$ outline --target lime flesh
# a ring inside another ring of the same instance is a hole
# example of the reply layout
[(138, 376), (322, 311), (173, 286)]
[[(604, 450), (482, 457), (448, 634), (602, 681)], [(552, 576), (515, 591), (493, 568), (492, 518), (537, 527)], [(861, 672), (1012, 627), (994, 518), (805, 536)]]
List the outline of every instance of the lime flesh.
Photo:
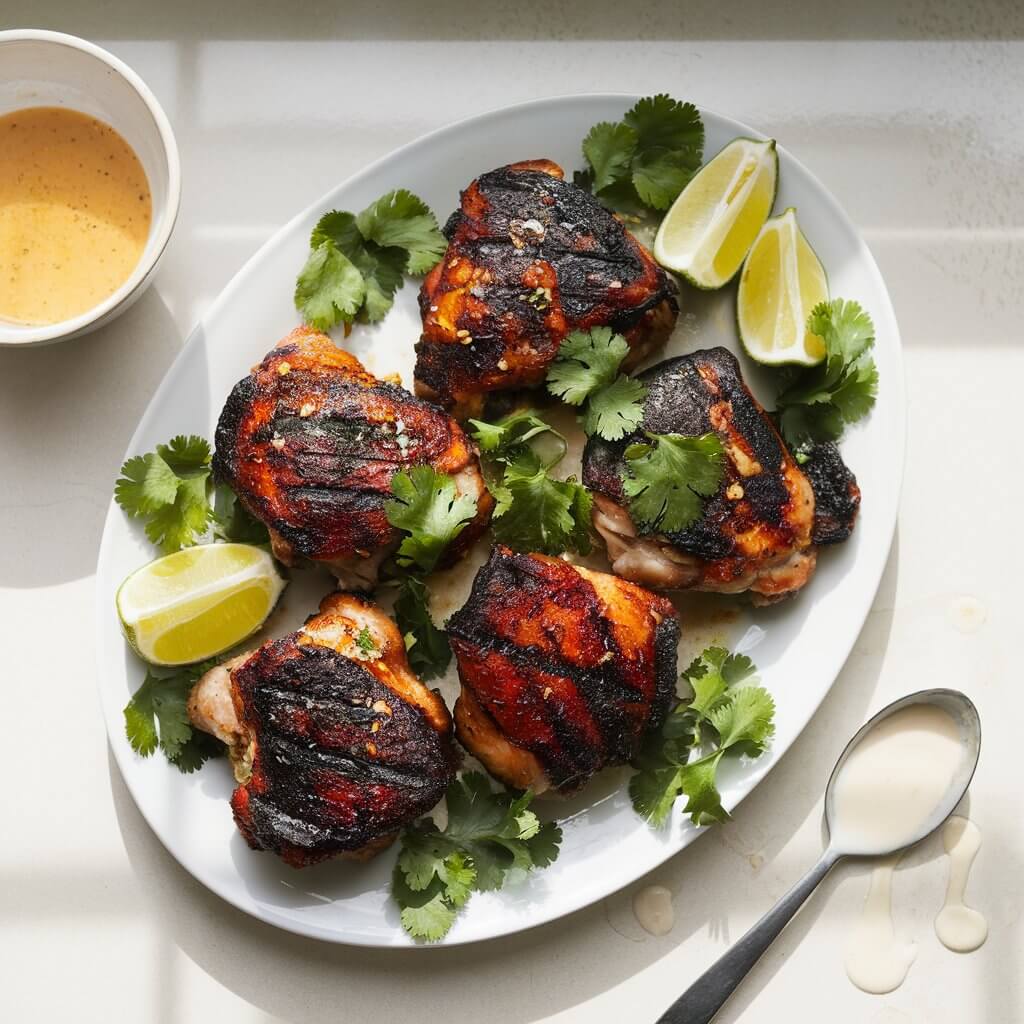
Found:
[(285, 584), (268, 552), (245, 544), (212, 544), (189, 548), (161, 558), (133, 572), (120, 587), (115, 601), (124, 634), (137, 653), (149, 662), (162, 665), (181, 665), (203, 660), (231, 648), (260, 628), (276, 603)]
[(794, 209), (789, 208), (781, 215), (766, 222), (754, 243), (742, 271), (737, 298), (737, 320), (741, 342), (754, 361), (770, 365), (790, 364), (815, 365), (825, 357), (823, 340), (807, 330), (807, 320), (814, 305), (828, 298), (828, 283), (824, 269), (799, 226)]
[(700, 289), (715, 289), (722, 287), (736, 275), (750, 247), (771, 211), (777, 189), (778, 163), (775, 142), (739, 138), (730, 143), (700, 170), (678, 197), (659, 227), (653, 253), (661, 265), (683, 276)]

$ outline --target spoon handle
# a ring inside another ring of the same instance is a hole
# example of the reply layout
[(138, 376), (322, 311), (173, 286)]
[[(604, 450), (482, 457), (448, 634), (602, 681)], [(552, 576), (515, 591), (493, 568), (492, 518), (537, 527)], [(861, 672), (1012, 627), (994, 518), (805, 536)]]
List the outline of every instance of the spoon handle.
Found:
[(814, 867), (757, 923), (690, 986), (668, 1009), (658, 1020), (656, 1024), (709, 1024), (738, 985), (792, 918), (839, 858), (832, 850), (827, 850)]

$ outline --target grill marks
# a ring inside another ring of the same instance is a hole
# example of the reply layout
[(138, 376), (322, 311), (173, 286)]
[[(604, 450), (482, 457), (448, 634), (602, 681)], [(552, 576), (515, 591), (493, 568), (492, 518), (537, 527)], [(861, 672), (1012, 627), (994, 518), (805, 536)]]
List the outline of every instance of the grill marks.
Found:
[(539, 385), (563, 338), (572, 330), (610, 324), (636, 346), (663, 341), (671, 331), (677, 312), (674, 285), (642, 246), (589, 192), (563, 180), (563, 170), (551, 161), (539, 160), (510, 165), (479, 176), (462, 194), (461, 206), (444, 227), (450, 244), (442, 262), (426, 277), (419, 296), (423, 325), (415, 372), (417, 392), (462, 407), (488, 391)]
[[(469, 689), (506, 739), (539, 759), (551, 785), (566, 792), (578, 788), (597, 770), (632, 759), (646, 730), (662, 721), (675, 688), (675, 667), (679, 625), (673, 605), (639, 587), (607, 575), (580, 570), (558, 559), (514, 553), (499, 545), (477, 575), (468, 603), (449, 620), (448, 630), (464, 689)], [(460, 731), (462, 742), (487, 765), (487, 753)]]
[(251, 779), (235, 791), (231, 802), (237, 824), (251, 846), (276, 852), (296, 867), (346, 852), (359, 851), (389, 841), (396, 831), (434, 806), (455, 774), (455, 758), (448, 735), (432, 727), (421, 709), (403, 699), (362, 664), (296, 633), (265, 645), (231, 674), (239, 720), (255, 740)]
[(723, 348), (715, 348), (664, 361), (638, 376), (649, 386), (641, 429), (617, 443), (591, 438), (584, 451), (583, 476), (586, 485), (625, 506), (621, 480), (626, 467), (622, 452), (645, 432), (697, 435), (712, 431), (722, 440), (727, 456), (722, 483), (717, 493), (705, 502), (702, 517), (687, 529), (665, 535), (674, 547), (707, 563), (704, 572), (725, 580), (748, 572), (750, 559), (769, 560), (809, 546), (813, 501), (809, 485), (766, 414), (747, 389), (734, 356)]
[[(305, 327), (293, 332), (232, 390), (217, 425), (214, 469), (217, 479), (230, 485), (251, 513), (266, 523), (288, 546), (274, 549), (287, 562), (293, 554), (325, 561), (365, 555), (397, 542), (398, 534), (387, 521), (384, 508), (395, 472), (425, 462), (441, 472), (455, 475), (467, 467), (478, 470), (476, 456), (460, 427), (444, 413), (397, 386), (375, 379), (354, 357), (337, 348), (328, 337)], [(479, 501), (479, 515), (460, 539), (463, 551), (486, 526), (492, 502), (484, 492)]]

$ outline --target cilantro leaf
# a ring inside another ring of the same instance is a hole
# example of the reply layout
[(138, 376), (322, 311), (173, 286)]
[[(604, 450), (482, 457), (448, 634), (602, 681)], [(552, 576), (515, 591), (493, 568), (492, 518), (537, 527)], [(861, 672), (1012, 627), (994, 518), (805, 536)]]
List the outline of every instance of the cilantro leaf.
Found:
[(583, 152), (592, 170), (592, 178), (588, 185), (594, 192), (599, 192), (615, 182), (629, 178), (631, 162), (639, 140), (637, 133), (632, 127), (622, 122), (614, 123), (602, 122), (593, 126), (581, 145)]
[(313, 250), (325, 242), (331, 243), (351, 259), (353, 255), (362, 245), (363, 238), (357, 226), (355, 214), (345, 211), (332, 210), (322, 216), (311, 233), (310, 246)]
[(145, 531), (150, 540), (167, 554), (197, 543), (215, 517), (209, 501), (210, 451), (208, 443), (198, 436), (183, 436), (174, 437), (167, 445), (158, 445), (155, 451), (128, 459), (121, 467), (121, 475), (114, 487), (115, 500), (129, 516), (146, 519)]
[(637, 133), (639, 151), (663, 150), (680, 153), (696, 153), (699, 157), (704, 141), (704, 129), (699, 112), (693, 104), (681, 102), (664, 93), (639, 100), (624, 116), (623, 121)]
[(643, 419), (643, 402), (648, 391), (643, 384), (619, 373), (619, 367), (630, 350), (625, 338), (606, 327), (598, 327), (587, 331), (573, 331), (563, 342), (547, 374), (547, 390), (569, 404), (577, 406), (587, 403), (582, 423), (588, 437), (596, 434), (607, 440), (618, 440), (637, 427)]
[(824, 362), (801, 372), (780, 395), (777, 401), (780, 429), (787, 442), (795, 452), (812, 443), (838, 440), (846, 426), (866, 416), (875, 403), (879, 381), (877, 367), (869, 354), (874, 342), (874, 329), (870, 316), (855, 302), (838, 298), (814, 307), (808, 319), (807, 329), (823, 339), (826, 351)]
[(401, 580), (399, 592), (393, 607), (396, 621), (405, 639), (408, 657), (411, 668), (421, 679), (430, 680), (443, 674), (450, 663), (452, 652), (445, 632), (436, 626), (430, 614), (425, 583), (417, 577), (408, 575)]
[(502, 460), (519, 455), (526, 446), (545, 435), (554, 443), (557, 453), (543, 464), (549, 467), (557, 463), (568, 449), (565, 438), (531, 409), (514, 412), (494, 423), (473, 419), (468, 420), (473, 427), (472, 435), (484, 455), (494, 460)]
[(269, 534), (266, 526), (248, 512), (231, 489), (225, 485), (221, 484), (214, 487), (213, 519), (214, 523), (213, 530), (215, 538), (221, 541), (257, 545), (269, 545)]
[(656, 210), (667, 210), (682, 191), (700, 165), (699, 155), (696, 159), (685, 153), (666, 152), (651, 154), (636, 162), (633, 173), (632, 181), (638, 195), (645, 204)]
[(619, 440), (639, 427), (645, 414), (643, 404), (647, 394), (647, 388), (643, 383), (625, 375), (619, 375), (607, 388), (599, 392), (589, 400), (583, 420), (584, 431), (589, 436), (596, 435), (610, 441)]
[(493, 423), (471, 419), (474, 438), (480, 447), (488, 477), (488, 486), (496, 502), (491, 526), (497, 540), (516, 550), (560, 554), (568, 549), (587, 554), (591, 548), (590, 523), (592, 500), (589, 490), (573, 479), (557, 480), (549, 473), (563, 458), (567, 449), (566, 440), (533, 410), (522, 410)]
[(115, 501), (131, 516), (141, 516), (150, 514), (166, 504), (173, 503), (177, 493), (179, 479), (161, 457), (155, 453), (130, 458), (121, 466), (121, 476), (115, 483)]
[(610, 327), (604, 326), (585, 331), (572, 331), (563, 341), (547, 373), (547, 390), (570, 405), (579, 406), (594, 393), (609, 386), (616, 377), (620, 365), (630, 350), (624, 337), (613, 332)]
[(166, 444), (159, 444), (156, 448), (157, 455), (163, 459), (172, 472), (181, 477), (203, 473), (211, 463), (211, 452), (209, 442), (198, 435), (177, 435)]
[(636, 443), (627, 447), (624, 454), (627, 468), (623, 478), (623, 489), (629, 500), (631, 516), (638, 526), (646, 533), (676, 533), (688, 527), (700, 517), (703, 507), (702, 499), (713, 495), (721, 482), (723, 473), (723, 447), (716, 435), (710, 433), (699, 437), (691, 437), (675, 434), (648, 434), (649, 443)]
[(433, 571), (445, 550), (477, 513), (476, 500), (468, 495), (457, 495), (454, 480), (449, 476), (438, 472), (428, 465), (418, 465), (394, 475), (390, 486), (395, 497), (384, 505), (389, 524), (408, 533), (402, 541), (396, 556), (398, 564), (406, 567), (415, 565), (425, 573)]
[(433, 942), (444, 937), (473, 892), (500, 889), (516, 873), (546, 867), (556, 859), (562, 834), (556, 823), (541, 824), (529, 807), (533, 795), (528, 791), (520, 795), (507, 791), (492, 792), (488, 779), (480, 773), (468, 773), (447, 788), (448, 823), (443, 831), (427, 818), (404, 830), (392, 880), (392, 897), (400, 908), (402, 925), (411, 936)]
[(692, 104), (680, 102), (664, 94), (642, 99), (616, 123), (603, 122), (593, 126), (581, 145), (589, 169), (573, 178), (577, 183), (588, 188), (606, 204), (622, 213), (641, 214), (648, 210), (667, 210), (701, 165), (704, 141), (704, 128), (698, 111)]
[(726, 748), (721, 747), (705, 757), (681, 767), (678, 771), (679, 786), (681, 793), (688, 798), (683, 812), (690, 816), (692, 822), (698, 826), (727, 822), (730, 816), (721, 804), (721, 797), (716, 784), (717, 771)]
[(408, 256), (406, 271), (414, 276), (424, 274), (440, 260), (446, 248), (446, 242), (438, 227), (436, 218), (424, 202), (408, 190), (400, 189), (384, 195), (360, 213), (356, 219), (357, 228), (364, 239), (383, 247), (395, 247), (405, 250)]
[(430, 269), (443, 255), (446, 243), (433, 214), (424, 202), (409, 191), (401, 189), (387, 193), (357, 215), (347, 211), (332, 210), (321, 217), (311, 234), (309, 257), (296, 282), (295, 303), (305, 322), (325, 332), (340, 323), (350, 324), (356, 319), (371, 323), (381, 320), (391, 308), (396, 291), (402, 286), (404, 273), (419, 275)]
[(592, 500), (588, 490), (573, 479), (558, 480), (551, 477), (546, 467), (529, 453), (506, 464), (501, 483), (508, 497), (499, 514), (492, 521), (493, 534), (500, 542), (517, 551), (537, 552), (554, 555), (571, 549), (586, 554), (591, 548), (589, 526)]
[(295, 304), (305, 322), (322, 331), (327, 331), (341, 322), (351, 323), (365, 300), (366, 284), (362, 274), (347, 256), (330, 241), (324, 241), (312, 249), (305, 265), (298, 276), (294, 296)]
[(167, 672), (150, 667), (141, 685), (124, 709), (126, 735), (133, 750), (147, 758), (159, 747), (170, 762), (184, 772), (194, 771), (207, 759), (223, 751), (223, 746), (206, 734), (193, 732), (186, 707), (189, 694), (196, 680), (218, 662), (214, 660)]
[(338, 248), (352, 263), (363, 277), (365, 289), (363, 304), (357, 315), (359, 319), (372, 323), (381, 320), (391, 308), (395, 292), (401, 287), (408, 256), (402, 248), (381, 246), (364, 238), (358, 229), (356, 216), (348, 212), (335, 210), (324, 215), (313, 230), (311, 237), (311, 248), (327, 242)]
[(686, 796), (685, 812), (697, 826), (729, 820), (717, 788), (717, 771), (724, 757), (741, 754), (755, 758), (763, 752), (774, 731), (774, 701), (758, 681), (754, 664), (747, 656), (731, 654), (722, 647), (709, 647), (685, 670), (684, 677), (694, 692), (691, 700), (681, 702), (647, 740), (635, 764), (639, 771), (630, 779), (629, 791), (634, 808), (654, 826), (663, 826), (678, 796)]

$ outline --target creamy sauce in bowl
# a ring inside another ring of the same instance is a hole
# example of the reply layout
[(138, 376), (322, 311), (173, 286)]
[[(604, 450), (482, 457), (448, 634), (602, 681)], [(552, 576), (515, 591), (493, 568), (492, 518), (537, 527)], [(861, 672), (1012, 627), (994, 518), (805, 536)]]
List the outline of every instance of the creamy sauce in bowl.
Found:
[(150, 229), (152, 206), (149, 184), (140, 161), (130, 145), (110, 125), (88, 115), (62, 107), (33, 107), (0, 116), (0, 320), (37, 325), (58, 323), (87, 312), (115, 292), (133, 272), (145, 248)]

